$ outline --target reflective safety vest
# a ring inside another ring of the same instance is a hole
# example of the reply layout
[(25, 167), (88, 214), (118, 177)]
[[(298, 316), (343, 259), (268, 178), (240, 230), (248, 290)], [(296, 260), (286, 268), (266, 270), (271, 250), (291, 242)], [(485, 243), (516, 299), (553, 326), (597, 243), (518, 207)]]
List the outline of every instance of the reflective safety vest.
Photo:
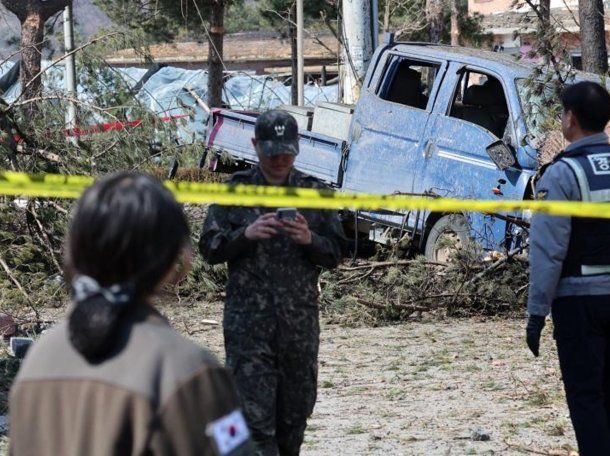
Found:
[[(601, 219), (572, 217), (571, 232), (568, 251), (563, 263), (562, 277), (572, 277), (602, 275), (610, 275), (610, 219)], [(563, 154), (557, 158), (569, 166), (575, 175), (580, 191), (582, 201), (589, 202), (610, 202), (610, 145), (606, 144), (585, 146)]]

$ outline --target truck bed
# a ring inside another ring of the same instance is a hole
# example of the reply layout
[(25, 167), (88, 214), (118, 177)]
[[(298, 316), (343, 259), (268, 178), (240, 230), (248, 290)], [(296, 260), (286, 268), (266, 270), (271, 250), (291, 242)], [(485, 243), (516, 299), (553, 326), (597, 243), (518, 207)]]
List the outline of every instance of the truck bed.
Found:
[[(295, 166), (298, 170), (318, 178), (334, 187), (341, 187), (347, 145), (344, 140), (308, 131), (300, 131), (299, 136), (299, 144), (300, 152), (295, 161)], [(207, 145), (211, 150), (226, 153), (235, 160), (250, 163), (258, 162), (251, 140), (254, 136), (254, 127), (257, 115), (256, 113), (219, 109), (213, 111), (211, 118), (211, 127), (208, 137)]]

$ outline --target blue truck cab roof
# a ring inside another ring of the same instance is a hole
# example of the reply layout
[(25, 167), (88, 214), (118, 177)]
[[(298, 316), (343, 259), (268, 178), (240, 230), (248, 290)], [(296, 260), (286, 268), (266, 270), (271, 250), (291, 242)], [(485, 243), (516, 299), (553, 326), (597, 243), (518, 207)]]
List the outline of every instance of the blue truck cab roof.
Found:
[(417, 54), (421, 54), (422, 57), (426, 56), (435, 57), (451, 61), (456, 61), (485, 68), (496, 73), (500, 73), (512, 79), (529, 77), (536, 66), (532, 63), (516, 60), (514, 56), (508, 54), (484, 50), (465, 47), (457, 47), (445, 45), (427, 43), (411, 42), (396, 42), (388, 48), (400, 52)]

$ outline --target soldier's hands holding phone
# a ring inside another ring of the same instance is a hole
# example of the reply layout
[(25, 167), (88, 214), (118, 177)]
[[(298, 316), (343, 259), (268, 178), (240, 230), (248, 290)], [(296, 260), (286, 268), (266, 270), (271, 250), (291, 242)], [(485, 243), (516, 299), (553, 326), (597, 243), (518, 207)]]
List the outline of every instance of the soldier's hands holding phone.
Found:
[(312, 243), (312, 233), (309, 228), (307, 220), (300, 213), (296, 212), (294, 218), (282, 217), (280, 220), (282, 224), (282, 230), (287, 235), (296, 243), (302, 245), (308, 245)]
[(296, 243), (302, 245), (309, 245), (312, 241), (312, 234), (309, 228), (307, 220), (295, 208), (279, 208), (276, 213), (267, 213), (261, 216), (245, 229), (245, 237), (250, 240), (260, 240), (269, 239), (277, 235), (280, 231), (289, 237)]
[(269, 239), (278, 234), (280, 228), (282, 228), (282, 224), (276, 217), (276, 213), (266, 213), (261, 216), (246, 228), (244, 235), (248, 240), (260, 240)]

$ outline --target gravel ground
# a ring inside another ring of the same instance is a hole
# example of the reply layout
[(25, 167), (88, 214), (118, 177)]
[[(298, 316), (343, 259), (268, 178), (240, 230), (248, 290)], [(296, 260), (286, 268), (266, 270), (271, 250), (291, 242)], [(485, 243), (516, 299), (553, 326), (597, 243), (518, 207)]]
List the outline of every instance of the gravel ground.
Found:
[[(307, 430), (302, 452), (303, 456), (342, 455), (505, 455), (532, 454), (573, 456), (576, 445), (563, 393), (550, 325), (545, 329), (540, 358), (536, 359), (525, 348), (523, 337), (524, 321), (501, 319), (431, 319), (382, 327), (350, 328), (322, 323), (318, 401)], [(220, 324), (222, 303), (200, 303), (192, 306), (165, 306), (163, 311), (177, 329), (223, 358), (222, 330)], [(0, 454), (6, 454), (7, 439), (0, 437)]]
[[(524, 346), (524, 321), (470, 318), (454, 320), (432, 320), (372, 328), (349, 328), (323, 324), (320, 358), (319, 393), (315, 412), (309, 422), (302, 454), (306, 456), (331, 455), (416, 455), (519, 454), (574, 455), (576, 446), (565, 401), (550, 325), (545, 329), (540, 358), (535, 359)], [(185, 311), (171, 309), (172, 320), (177, 329), (192, 332), (191, 337), (223, 358), (221, 326), (197, 323), (203, 318), (221, 321), (221, 304), (198, 305)]]

